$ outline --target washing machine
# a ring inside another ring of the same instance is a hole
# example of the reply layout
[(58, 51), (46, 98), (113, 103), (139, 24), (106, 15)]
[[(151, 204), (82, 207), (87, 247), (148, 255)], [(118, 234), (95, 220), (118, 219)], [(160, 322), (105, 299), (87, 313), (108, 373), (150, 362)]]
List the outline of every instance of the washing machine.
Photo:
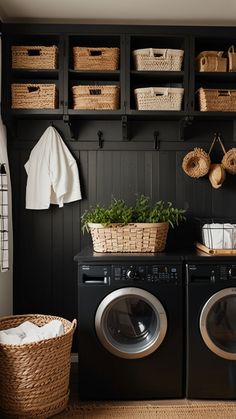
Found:
[(224, 258), (208, 257), (204, 257), (197, 259), (188, 262), (186, 266), (187, 278), (187, 363), (186, 373), (187, 393), (187, 398), (224, 399), (236, 399), (236, 261), (235, 257)]
[(183, 304), (182, 261), (180, 257), (159, 256), (157, 255), (131, 254), (122, 255), (112, 254), (77, 255), (78, 269), (78, 339), (79, 368), (78, 373), (80, 398), (97, 400), (102, 399), (140, 399), (179, 398), (183, 397)]

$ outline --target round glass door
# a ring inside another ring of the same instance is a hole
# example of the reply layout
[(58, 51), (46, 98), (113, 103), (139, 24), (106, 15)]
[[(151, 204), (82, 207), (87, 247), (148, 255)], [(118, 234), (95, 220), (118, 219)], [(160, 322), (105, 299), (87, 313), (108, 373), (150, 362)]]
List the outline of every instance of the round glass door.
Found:
[(200, 320), (200, 332), (205, 343), (210, 350), (217, 355), (223, 358), (231, 360), (236, 360), (236, 288), (227, 288), (216, 293), (207, 301), (201, 313)]
[(95, 318), (95, 325), (97, 336), (104, 347), (113, 354), (120, 357), (131, 359), (144, 357), (150, 354), (158, 348), (164, 339), (167, 329), (167, 319), (165, 311), (162, 305), (158, 299), (150, 293), (142, 289), (131, 287), (127, 287), (115, 291), (106, 296), (100, 304), (97, 310)]

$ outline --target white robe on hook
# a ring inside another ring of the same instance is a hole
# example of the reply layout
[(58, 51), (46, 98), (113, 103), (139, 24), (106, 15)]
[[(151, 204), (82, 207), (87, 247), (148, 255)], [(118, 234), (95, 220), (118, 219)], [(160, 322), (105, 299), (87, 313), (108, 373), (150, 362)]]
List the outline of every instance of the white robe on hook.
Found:
[(66, 203), (82, 199), (78, 169), (76, 161), (70, 152), (57, 131), (54, 127), (50, 126), (46, 130), (37, 143), (31, 152), (29, 159), (25, 165), (25, 168), (28, 175), (26, 189), (26, 209), (48, 209), (51, 204), (56, 204), (62, 207)]

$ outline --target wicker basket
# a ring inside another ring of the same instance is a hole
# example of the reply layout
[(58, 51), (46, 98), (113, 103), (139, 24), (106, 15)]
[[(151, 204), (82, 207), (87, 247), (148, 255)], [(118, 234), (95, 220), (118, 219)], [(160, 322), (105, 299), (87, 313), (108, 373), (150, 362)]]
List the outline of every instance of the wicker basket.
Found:
[(12, 106), (13, 109), (54, 109), (58, 107), (58, 98), (56, 86), (55, 84), (11, 84)]
[(197, 91), (199, 99), (200, 111), (213, 111), (232, 112), (236, 112), (236, 90), (213, 89), (207, 89), (201, 88)]
[(183, 160), (182, 164), (182, 168), (187, 175), (193, 178), (197, 178), (205, 176), (209, 171), (210, 167), (211, 161), (209, 154), (204, 151), (203, 149), (195, 147), (197, 148), (191, 151), (186, 154)]
[(52, 46), (48, 47), (44, 46), (11, 46), (12, 56), (12, 69), (54, 69), (58, 68), (58, 50), (57, 46)]
[(196, 58), (196, 70), (200, 72), (226, 72), (227, 70), (227, 58), (222, 57), (223, 53), (223, 51), (202, 51)]
[(75, 47), (73, 48), (74, 68), (76, 70), (117, 70), (119, 66), (119, 48), (103, 48)]
[(73, 100), (73, 109), (107, 110), (117, 110), (119, 107), (119, 90), (120, 90), (118, 86), (108, 85), (82, 85), (78, 86), (72, 86)]
[(181, 107), (184, 89), (182, 88), (153, 87), (149, 87), (147, 88), (143, 88), (135, 89), (134, 92), (137, 110), (181, 110)]
[(135, 50), (132, 52), (134, 60), (135, 69), (141, 71), (179, 71), (181, 70), (184, 52), (183, 50), (171, 49), (157, 49), (149, 48), (147, 49), (143, 49)]
[(61, 336), (28, 344), (18, 345), (6, 345), (0, 344), (0, 417), (9, 418), (15, 418), (44, 419), (54, 415), (64, 410), (67, 404), (69, 395), (70, 355), (73, 335), (76, 325), (76, 319), (72, 323), (59, 317), (44, 315), (16, 315), (14, 316), (4, 317), (0, 318), (0, 330), (16, 327), (25, 321), (30, 321), (39, 326), (42, 326), (52, 320), (57, 319), (63, 323), (65, 333)]
[(97, 252), (140, 252), (144, 253), (153, 252), (162, 252), (165, 248), (167, 236), (169, 227), (169, 223), (132, 223), (124, 225), (119, 224), (115, 224), (105, 227), (101, 224), (90, 223), (89, 226), (92, 238), (94, 251)]
[(228, 50), (228, 71), (231, 72), (235, 72), (236, 70), (236, 54), (233, 44)]

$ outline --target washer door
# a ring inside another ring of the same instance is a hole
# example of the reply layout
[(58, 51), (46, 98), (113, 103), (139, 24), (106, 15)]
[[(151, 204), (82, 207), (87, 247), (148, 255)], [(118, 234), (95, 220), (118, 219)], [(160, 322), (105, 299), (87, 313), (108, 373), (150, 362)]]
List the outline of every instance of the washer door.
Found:
[(215, 294), (207, 301), (202, 310), (200, 318), (200, 332), (205, 343), (210, 350), (217, 355), (223, 358), (231, 360), (236, 360), (236, 288), (228, 288), (220, 291)]
[(162, 305), (158, 299), (150, 293), (142, 289), (133, 287), (127, 287), (115, 291), (106, 296), (100, 304), (97, 310), (95, 318), (95, 326), (98, 338), (104, 347), (113, 354), (120, 357), (129, 359), (142, 358), (154, 352), (161, 344), (166, 334), (167, 328), (167, 319), (165, 311)]

